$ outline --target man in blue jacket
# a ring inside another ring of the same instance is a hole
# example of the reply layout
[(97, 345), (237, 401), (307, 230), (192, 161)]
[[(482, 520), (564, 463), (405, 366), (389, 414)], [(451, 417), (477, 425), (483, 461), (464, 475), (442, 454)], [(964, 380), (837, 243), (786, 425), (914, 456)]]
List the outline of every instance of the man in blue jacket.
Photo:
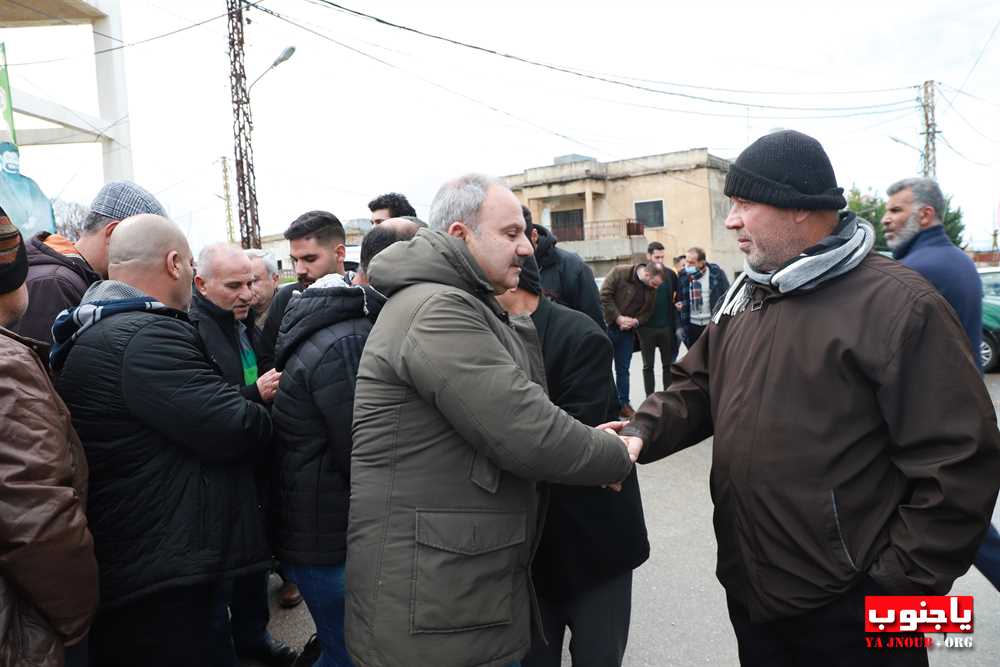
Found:
[[(900, 180), (887, 189), (889, 199), (882, 222), (885, 228), (886, 240), (896, 259), (906, 266), (919, 273), (937, 289), (953, 308), (969, 339), (975, 360), (981, 365), (980, 351), (982, 331), (982, 286), (978, 272), (972, 260), (948, 238), (943, 225), (945, 199), (937, 183), (933, 179), (916, 177)], [(990, 524), (983, 544), (978, 551), (974, 564), (993, 585), (1000, 590), (1000, 533)]]

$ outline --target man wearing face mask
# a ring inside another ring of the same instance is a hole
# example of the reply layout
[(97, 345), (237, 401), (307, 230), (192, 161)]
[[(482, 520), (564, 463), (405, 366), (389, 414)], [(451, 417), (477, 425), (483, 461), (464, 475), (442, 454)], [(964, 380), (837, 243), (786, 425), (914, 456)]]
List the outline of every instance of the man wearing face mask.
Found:
[(687, 252), (684, 273), (679, 276), (678, 297), (681, 327), (686, 347), (690, 349), (701, 335), (710, 320), (716, 306), (724, 296), (730, 285), (725, 273), (719, 265), (707, 262), (704, 248), (692, 247)]

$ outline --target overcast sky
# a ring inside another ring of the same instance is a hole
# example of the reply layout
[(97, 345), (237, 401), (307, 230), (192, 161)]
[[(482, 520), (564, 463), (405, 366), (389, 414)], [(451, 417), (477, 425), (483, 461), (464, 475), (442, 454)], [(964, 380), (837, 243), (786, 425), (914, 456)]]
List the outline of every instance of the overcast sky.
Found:
[[(262, 6), (347, 46), (341, 46), (258, 10), (248, 12), (246, 71), (252, 80), (289, 44), (298, 49), (292, 59), (264, 77), (253, 90), (255, 168), (262, 233), (281, 232), (299, 213), (316, 208), (331, 210), (343, 220), (367, 216), (366, 201), (385, 191), (405, 192), (422, 216), (442, 181), (471, 169), (499, 176), (550, 163), (554, 156), (578, 152), (608, 161), (704, 146), (730, 159), (757, 137), (777, 127), (798, 129), (819, 138), (830, 155), (841, 186), (883, 191), (890, 182), (919, 172), (920, 154), (890, 138), (923, 147), (917, 85), (930, 78), (939, 82), (937, 174), (943, 188), (965, 212), (967, 232), (976, 246), (989, 246), (1000, 200), (1000, 33), (987, 43), (1000, 18), (996, 1), (908, 2), (615, 2), (512, 0), (494, 3), (449, 1), (343, 0), (344, 4), (401, 24), (522, 57), (673, 93), (647, 92), (520, 63), (400, 31), (325, 6), (318, 0), (266, 0)], [(233, 154), (226, 21), (220, 19), (170, 37), (125, 48), (135, 180), (155, 193), (189, 234), (195, 247), (226, 237), (220, 156)], [(10, 63), (67, 57), (57, 63), (11, 67), (12, 86), (97, 116), (93, 47), (89, 26), (0, 30)], [(88, 204), (102, 182), (100, 148), (95, 145), (22, 148), (22, 169), (49, 195)], [(122, 0), (124, 42), (139, 41), (225, 12), (224, 0)], [(695, 101), (675, 93), (729, 102)], [(18, 116), (19, 127), (34, 124)]]

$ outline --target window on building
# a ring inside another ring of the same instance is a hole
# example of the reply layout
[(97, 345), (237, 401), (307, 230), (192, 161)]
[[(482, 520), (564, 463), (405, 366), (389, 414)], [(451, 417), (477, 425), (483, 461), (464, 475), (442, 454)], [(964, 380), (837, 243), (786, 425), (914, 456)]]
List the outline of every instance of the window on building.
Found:
[(583, 209), (565, 211), (555, 211), (551, 213), (551, 217), (552, 231), (559, 241), (579, 241), (584, 240), (584, 228), (583, 217), (584, 213)]
[(662, 228), (665, 222), (664, 217), (664, 209), (663, 200), (652, 200), (648, 201), (639, 201), (634, 203), (635, 215), (636, 220), (642, 224), (645, 228)]
[(283, 261), (280, 259), (278, 259), (277, 262), (277, 267), (279, 272), (283, 270)]

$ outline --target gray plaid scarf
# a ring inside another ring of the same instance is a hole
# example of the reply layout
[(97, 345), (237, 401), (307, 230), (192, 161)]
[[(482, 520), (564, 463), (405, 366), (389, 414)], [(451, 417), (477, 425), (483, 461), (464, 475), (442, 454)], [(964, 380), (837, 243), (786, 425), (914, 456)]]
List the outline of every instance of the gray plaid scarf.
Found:
[(795, 291), (810, 291), (827, 281), (844, 274), (856, 267), (871, 252), (875, 242), (875, 231), (868, 222), (851, 214), (846, 214), (832, 234), (773, 272), (757, 272), (744, 262), (744, 273), (735, 281), (727, 292), (721, 306), (712, 319), (717, 325), (724, 315), (733, 316), (745, 310), (749, 304), (754, 283), (776, 287), (780, 293), (785, 294)]

